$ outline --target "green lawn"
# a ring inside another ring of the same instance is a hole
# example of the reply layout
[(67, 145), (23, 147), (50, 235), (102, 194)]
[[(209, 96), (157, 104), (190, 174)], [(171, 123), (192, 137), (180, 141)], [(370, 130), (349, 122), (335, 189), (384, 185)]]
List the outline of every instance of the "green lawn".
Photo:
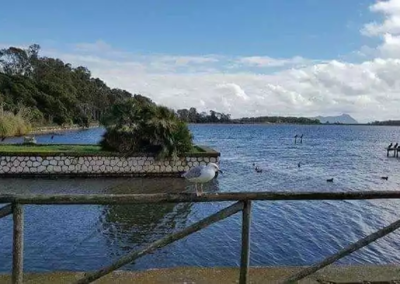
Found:
[[(14, 154), (16, 155), (21, 154), (33, 153), (36, 154), (45, 154), (47, 155), (65, 153), (65, 154), (86, 155), (112, 155), (116, 153), (110, 152), (102, 151), (100, 146), (96, 145), (84, 144), (42, 144), (32, 145), (10, 144), (0, 144), (0, 156), (2, 153), (7, 155)], [(207, 151), (198, 146), (194, 146), (190, 152), (191, 153), (203, 153)]]

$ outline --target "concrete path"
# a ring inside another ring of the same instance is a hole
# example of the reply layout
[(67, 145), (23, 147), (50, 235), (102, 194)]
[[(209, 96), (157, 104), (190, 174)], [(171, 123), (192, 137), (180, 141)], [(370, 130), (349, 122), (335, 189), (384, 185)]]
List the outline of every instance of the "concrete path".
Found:
[[(233, 284), (238, 283), (239, 269), (235, 268), (181, 268), (159, 269), (135, 272), (123, 271), (119, 271), (98, 280), (93, 283), (100, 284), (169, 284)], [(400, 280), (400, 266), (331, 266), (300, 282), (301, 284), (305, 283), (315, 284), (319, 280), (346, 282), (381, 281)], [(249, 284), (276, 283), (295, 272), (299, 271), (302, 268), (284, 267), (267, 267), (265, 268), (251, 268), (250, 274)], [(31, 284), (44, 284), (53, 283), (62, 284), (71, 283), (83, 276), (83, 273), (63, 272), (53, 272), (55, 273), (33, 274), (26, 273), (24, 283)], [(0, 284), (11, 283), (9, 275), (0, 275)]]

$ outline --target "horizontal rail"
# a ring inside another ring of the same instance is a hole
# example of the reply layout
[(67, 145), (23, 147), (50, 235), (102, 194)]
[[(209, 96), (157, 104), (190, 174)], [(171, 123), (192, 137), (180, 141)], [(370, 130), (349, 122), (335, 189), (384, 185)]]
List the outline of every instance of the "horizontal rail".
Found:
[(379, 199), (400, 199), (400, 191), (371, 191), (349, 192), (257, 192), (208, 193), (201, 196), (197, 196), (193, 193), (168, 193), (146, 194), (52, 194), (0, 194), (0, 203), (6, 203), (35, 204), (37, 205), (46, 204), (135, 204), (195, 202), (211, 202), (234, 201), (248, 201), (252, 200), (256, 201), (269, 200), (279, 201), (288, 200), (356, 200)]

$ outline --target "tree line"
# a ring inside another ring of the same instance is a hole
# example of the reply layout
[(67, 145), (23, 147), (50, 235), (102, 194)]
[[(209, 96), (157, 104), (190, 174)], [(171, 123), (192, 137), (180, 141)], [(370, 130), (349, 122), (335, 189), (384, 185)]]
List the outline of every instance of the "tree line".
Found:
[(278, 124), (282, 123), (289, 124), (320, 124), (320, 121), (317, 119), (313, 119), (302, 117), (293, 117), (271, 116), (249, 117), (245, 117), (237, 119), (232, 119), (230, 114), (219, 112), (212, 110), (209, 113), (205, 112), (197, 112), (196, 108), (193, 107), (189, 109), (181, 109), (177, 110), (177, 114), (181, 120), (190, 123), (227, 123), (242, 124), (271, 123)]
[(40, 46), (34, 43), (26, 49), (11, 47), (0, 50), (0, 114), (5, 112), (16, 113), (23, 107), (29, 109), (32, 122), (39, 124), (70, 124), (87, 125), (94, 120), (98, 120), (103, 112), (111, 105), (119, 101), (132, 96), (129, 92), (119, 89), (113, 89), (107, 86), (101, 79), (92, 77), (91, 73), (86, 67), (80, 66), (75, 68), (59, 59), (39, 56)]
[(395, 126), (400, 126), (400, 120), (388, 120), (384, 121), (375, 121), (368, 124), (372, 125), (378, 125)]

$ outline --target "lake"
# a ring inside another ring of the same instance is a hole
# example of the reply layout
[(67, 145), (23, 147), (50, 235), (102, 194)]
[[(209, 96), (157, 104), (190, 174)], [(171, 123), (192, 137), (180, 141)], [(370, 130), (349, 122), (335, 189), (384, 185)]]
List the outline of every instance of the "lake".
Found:
[[(385, 147), (391, 142), (400, 142), (399, 127), (347, 126), (233, 125), (190, 125), (196, 143), (209, 146), (221, 152), (221, 168), (225, 173), (205, 187), (205, 191), (219, 192), (258, 191), (325, 191), (398, 190), (400, 182), (400, 160), (386, 157)], [(74, 271), (95, 270), (126, 254), (207, 216), (231, 203), (219, 203), (150, 205), (74, 206), (25, 206), (25, 271), (37, 271), (70, 270)], [(342, 247), (398, 219), (399, 201), (389, 200), (363, 201), (324, 201), (254, 202), (251, 229), (251, 266), (309, 265), (335, 252)], [(123, 268), (130, 270), (184, 266), (238, 266), (240, 258), (240, 241), (241, 215), (237, 214), (225, 220), (142, 258)], [(109, 179), (75, 179), (54, 180), (12, 179), (0, 179), (0, 193), (107, 193), (170, 192), (193, 191), (193, 186), (181, 179), (171, 178), (149, 179), (129, 178)], [(383, 264), (400, 262), (400, 232), (395, 232), (342, 260), (341, 264)], [(39, 143), (97, 143), (104, 129), (96, 128), (87, 130), (65, 132), (51, 140), (49, 135), (36, 136)], [(12, 222), (9, 216), (0, 220), (0, 272), (11, 272), (12, 256)], [(294, 134), (304, 134), (303, 143), (294, 145)], [(259, 174), (253, 170), (253, 162), (265, 170)], [(4, 142), (19, 142), (22, 138), (14, 138)], [(335, 182), (327, 184), (326, 179), (332, 177)], [(382, 180), (380, 176), (389, 176), (388, 180)], [(304, 164), (300, 167), (296, 166), (300, 162)]]

